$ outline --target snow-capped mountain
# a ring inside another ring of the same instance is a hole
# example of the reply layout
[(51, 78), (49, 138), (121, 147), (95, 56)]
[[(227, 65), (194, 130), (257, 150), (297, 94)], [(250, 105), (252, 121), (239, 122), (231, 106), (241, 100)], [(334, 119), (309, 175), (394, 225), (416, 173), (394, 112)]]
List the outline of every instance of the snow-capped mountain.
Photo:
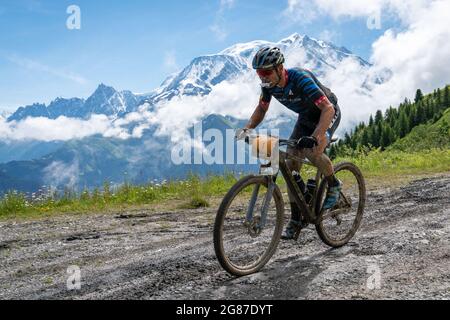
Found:
[(52, 101), (47, 108), (48, 113), (50, 118), (55, 119), (62, 115), (69, 117), (79, 117), (80, 113), (82, 107), (85, 102), (84, 99), (75, 98), (69, 99), (64, 99), (59, 97)]
[(26, 119), (24, 118), (31, 117), (49, 117), (49, 113), (45, 104), (34, 103), (32, 105), (24, 107), (19, 107), (12, 115), (7, 118), (8, 121)]
[(82, 114), (87, 116), (91, 114), (104, 114), (108, 116), (125, 114), (125, 113), (134, 111), (142, 99), (131, 92), (126, 90), (118, 92), (112, 87), (107, 86), (103, 84), (100, 84), (94, 93), (87, 99), (82, 108)]
[(217, 54), (201, 56), (193, 59), (191, 63), (178, 74), (174, 74), (167, 78), (160, 87), (155, 90), (151, 96), (153, 102), (156, 103), (162, 100), (169, 100), (176, 96), (207, 95), (215, 85), (225, 80), (229, 80), (251, 70), (251, 63), (254, 55), (262, 46), (278, 46), (286, 56), (286, 67), (293, 67), (305, 66), (319, 75), (323, 75), (330, 69), (334, 69), (338, 63), (349, 57), (356, 59), (362, 66), (369, 67), (369, 63), (343, 47), (338, 47), (329, 42), (314, 39), (307, 36), (296, 33), (276, 43), (259, 40), (234, 45)]
[(264, 46), (278, 46), (285, 54), (287, 68), (302, 66), (310, 69), (320, 76), (335, 68), (343, 60), (350, 57), (355, 58), (363, 67), (369, 67), (370, 64), (343, 47), (337, 47), (331, 43), (295, 33), (277, 43), (259, 40), (233, 45), (217, 54), (205, 55), (193, 59), (189, 65), (179, 72), (171, 75), (157, 88), (148, 94), (138, 95), (126, 90), (118, 91), (108, 85), (100, 84), (93, 94), (87, 100), (76, 98), (68, 99), (58, 98), (47, 106), (38, 103), (20, 108), (8, 118), (8, 121), (19, 120), (29, 117), (46, 117), (54, 119), (63, 115), (67, 117), (86, 118), (93, 114), (104, 114), (108, 116), (120, 117), (127, 113), (134, 111), (145, 101), (151, 105), (155, 105), (161, 102), (169, 100), (174, 97), (191, 96), (201, 96), (208, 95), (214, 86), (225, 80), (231, 81), (235, 78), (251, 71), (251, 61), (257, 50)]
[[(241, 76), (240, 80), (253, 78), (251, 63), (254, 55), (262, 46), (273, 45), (280, 47), (286, 57), (286, 67), (307, 67), (320, 76), (334, 69), (342, 61), (347, 58), (353, 58), (363, 67), (369, 68), (370, 64), (346, 49), (305, 35), (294, 34), (276, 43), (260, 40), (234, 45), (218, 53), (198, 57), (182, 70), (169, 76), (160, 86), (148, 94), (136, 94), (129, 91), (118, 91), (108, 85), (100, 84), (93, 94), (86, 99), (76, 98), (57, 98), (47, 106), (39, 103), (20, 108), (6, 119), (10, 121), (19, 120), (29, 117), (46, 117), (55, 119), (61, 116), (86, 119), (93, 114), (103, 114), (125, 123), (127, 114), (134, 111), (142, 113), (140, 107), (148, 106), (147, 110), (154, 112), (165, 111), (148, 122), (140, 138), (120, 139), (98, 135), (66, 141), (51, 142), (31, 141), (3, 143), (0, 139), (0, 151), (3, 155), (4, 164), (0, 164), (0, 191), (11, 189), (32, 191), (43, 184), (56, 183), (53, 179), (57, 174), (47, 175), (56, 166), (70, 172), (74, 171), (79, 187), (100, 185), (105, 181), (115, 181), (120, 183), (124, 172), (128, 172), (128, 178), (135, 183), (142, 183), (155, 178), (178, 178), (193, 170), (198, 173), (206, 173), (210, 170), (220, 172), (224, 169), (223, 165), (193, 167), (189, 165), (177, 166), (170, 161), (172, 143), (169, 137), (156, 134), (168, 110), (172, 105), (163, 103), (176, 97), (208, 96), (217, 85), (224, 81), (231, 82)], [(224, 114), (205, 114), (199, 119), (194, 119), (203, 122), (203, 129), (215, 128), (221, 131), (243, 126), (246, 120)], [(295, 122), (294, 116), (282, 115), (271, 120), (267, 118), (262, 127), (279, 127), (281, 136), (288, 137)], [(130, 121), (127, 127), (131, 130), (138, 129), (141, 123)], [(57, 180), (57, 185), (63, 186), (65, 182)], [(362, 86), (362, 90), (370, 90), (370, 88)], [(129, 116), (134, 119), (135, 114)]]
[(162, 86), (156, 90), (159, 94), (152, 96), (152, 101), (156, 103), (162, 100), (169, 100), (175, 96), (207, 95), (212, 89), (212, 87), (225, 80), (228, 80), (247, 69), (247, 63), (241, 58), (236, 56), (217, 54), (219, 55), (212, 55), (195, 58), (187, 67), (178, 74), (172, 76), (165, 80)]
[(258, 40), (246, 43), (236, 44), (222, 51), (220, 54), (235, 56), (239, 56), (246, 60), (249, 68), (251, 67), (251, 62), (254, 55), (262, 46), (275, 46), (279, 47), (286, 57), (286, 63), (287, 67), (294, 67), (293, 65), (289, 65), (290, 59), (297, 55), (303, 50), (306, 54), (306, 62), (308, 65), (315, 66), (314, 70), (321, 69), (326, 66), (333, 67), (344, 59), (349, 57), (353, 57), (359, 61), (363, 66), (369, 66), (370, 64), (361, 58), (355, 55), (344, 47), (338, 47), (329, 42), (324, 41), (311, 38), (306, 35), (302, 35), (295, 33), (290, 36), (276, 43), (266, 41)]
[(61, 116), (86, 119), (93, 114), (103, 114), (109, 116), (114, 116), (118, 117), (129, 112), (136, 111), (138, 106), (142, 104), (148, 96), (144, 95), (138, 95), (126, 90), (122, 91), (117, 91), (112, 87), (100, 84), (93, 94), (86, 100), (78, 98), (65, 99), (60, 97), (57, 98), (48, 105), (36, 103), (30, 106), (21, 107), (6, 119), (9, 121), (20, 120), (30, 117), (45, 117), (55, 119)]
[(12, 113), (8, 111), (4, 110), (5, 111), (0, 111), (0, 120), (5, 119), (7, 119)]

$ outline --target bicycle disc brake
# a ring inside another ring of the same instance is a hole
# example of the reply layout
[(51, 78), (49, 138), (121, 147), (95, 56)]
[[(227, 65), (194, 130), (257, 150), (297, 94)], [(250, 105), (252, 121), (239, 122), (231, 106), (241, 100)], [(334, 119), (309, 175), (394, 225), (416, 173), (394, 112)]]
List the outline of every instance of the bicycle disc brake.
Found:
[(329, 216), (332, 218), (336, 220), (337, 225), (341, 225), (342, 221), (341, 215), (346, 214), (351, 210), (352, 204), (351, 198), (348, 196), (344, 196), (341, 192), (338, 202), (330, 211)]
[(261, 218), (259, 217), (253, 217), (252, 221), (250, 222), (246, 222), (245, 225), (247, 228), (248, 233), (252, 238), (256, 238), (257, 237), (261, 234), (262, 230), (262, 229), (260, 226)]

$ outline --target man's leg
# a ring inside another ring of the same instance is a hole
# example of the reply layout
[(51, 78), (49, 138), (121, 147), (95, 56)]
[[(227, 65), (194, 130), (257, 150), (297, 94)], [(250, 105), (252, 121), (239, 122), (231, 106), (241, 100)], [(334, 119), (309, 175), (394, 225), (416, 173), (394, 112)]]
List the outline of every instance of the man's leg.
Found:
[[(301, 214), (300, 209), (295, 202), (294, 197), (292, 194), (290, 189), (288, 189), (288, 195), (290, 203), (291, 211), (291, 220), (293, 220), (299, 222), (301, 221)], [(300, 172), (302, 165), (302, 161), (299, 160), (289, 159), (286, 162), (286, 163), (290, 171), (295, 171)], [(304, 159), (305, 157), (304, 153), (300, 150), (289, 147), (288, 148), (287, 152), (295, 156), (299, 159)]]
[[(287, 149), (288, 154), (291, 154), (298, 159), (289, 159), (285, 161), (290, 171), (295, 171), (300, 172), (302, 165), (302, 161), (305, 157), (304, 151), (297, 148), (289, 147)], [(288, 195), (290, 203), (291, 211), (291, 219), (297, 222), (301, 222), (301, 214), (300, 209), (295, 202), (294, 197), (291, 193), (290, 189), (288, 189)], [(309, 130), (300, 124), (298, 120), (290, 137), (290, 139), (297, 140), (304, 136), (309, 134)]]
[(305, 149), (304, 152), (305, 156), (310, 160), (312, 164), (318, 168), (321, 173), (325, 176), (329, 183), (333, 182), (334, 176), (334, 171), (332, 162), (329, 158), (324, 152), (327, 145), (327, 141), (325, 141), (319, 145), (312, 149)]
[[(294, 197), (291, 193), (290, 189), (288, 189), (288, 195), (290, 203), (291, 211), (291, 218), (284, 231), (281, 237), (282, 239), (287, 240), (293, 239), (295, 235), (301, 227), (302, 214), (300, 209), (295, 202)], [(299, 172), (301, 170), (302, 162), (305, 157), (303, 150), (300, 150), (297, 148), (288, 147), (287, 153), (296, 157), (296, 159), (291, 158), (285, 161), (290, 171), (295, 171)], [(294, 139), (297, 140), (301, 137), (305, 135), (304, 129), (299, 125), (298, 120), (291, 135), (290, 139)]]
[[(314, 149), (305, 149), (305, 154), (308, 159), (314, 164), (325, 177), (328, 183), (328, 192), (327, 197), (325, 201), (324, 208), (328, 209), (331, 208), (338, 199), (340, 191), (342, 187), (341, 182), (335, 177), (333, 165), (330, 159), (324, 152), (327, 146), (328, 141), (324, 141)], [(336, 115), (328, 132), (330, 141), (332, 137), (340, 122), (341, 116), (339, 107), (337, 105), (337, 110)]]

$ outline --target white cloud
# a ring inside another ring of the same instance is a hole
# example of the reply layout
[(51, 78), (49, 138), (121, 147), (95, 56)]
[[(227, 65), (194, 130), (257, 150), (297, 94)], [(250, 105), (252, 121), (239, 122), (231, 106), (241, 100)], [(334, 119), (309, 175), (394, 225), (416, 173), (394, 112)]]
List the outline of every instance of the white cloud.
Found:
[[(329, 16), (335, 19), (343, 17), (357, 18), (362, 17), (369, 17), (375, 12), (379, 11), (383, 15), (389, 14), (394, 15), (403, 23), (401, 31), (388, 30), (373, 43), (370, 61), (374, 65), (369, 71), (360, 70), (356, 62), (349, 60), (342, 62), (336, 69), (328, 74), (324, 80), (338, 95), (343, 112), (343, 126), (347, 126), (358, 121), (367, 120), (369, 114), (378, 109), (383, 110), (391, 105), (396, 106), (406, 97), (412, 98), (419, 87), (425, 92), (429, 92), (438, 87), (442, 87), (450, 82), (450, 65), (448, 61), (450, 54), (450, 26), (448, 14), (450, 10), (450, 1), (444, 0), (420, 0), (412, 1), (390, 0), (374, 0), (368, 1), (350, 0), (315, 0), (311, 1), (289, 0), (285, 15), (292, 16), (305, 14), (305, 4), (311, 7), (308, 18), (310, 22), (318, 17), (325, 18)], [(376, 74), (382, 73), (387, 69), (392, 70), (392, 75), (387, 81), (380, 85), (365, 82), (374, 89), (369, 93), (361, 90), (360, 85), (366, 77), (373, 79)]]
[(448, 61), (450, 54), (450, 23), (448, 17), (450, 10), (450, 1), (434, 1), (425, 9), (416, 15), (417, 19), (410, 23), (407, 30), (397, 33), (390, 29), (373, 44), (373, 52), (371, 59), (376, 68), (388, 68), (394, 73), (391, 80), (377, 89), (377, 91), (391, 91), (389, 95), (411, 96), (418, 87), (427, 92), (450, 82), (450, 65)]
[(409, 23), (417, 19), (420, 15), (430, 4), (433, 0), (412, 0), (408, 1), (400, 0), (368, 0), (364, 1), (356, 0), (314, 0), (310, 1), (300, 0), (288, 0), (288, 5), (284, 12), (285, 17), (292, 21), (308, 23), (320, 18), (323, 19), (326, 14), (335, 19), (343, 17), (357, 18), (358, 17), (368, 17), (374, 14), (383, 12), (387, 14), (395, 14), (405, 23)]
[(86, 84), (88, 81), (83, 77), (79, 75), (69, 71), (52, 67), (46, 65), (30, 59), (21, 57), (17, 55), (11, 55), (7, 57), (9, 61), (19, 66), (29, 70), (42, 72), (47, 73), (60, 78), (73, 81), (79, 84)]
[(49, 186), (56, 187), (60, 185), (63, 185), (71, 188), (75, 187), (79, 179), (79, 164), (78, 160), (76, 160), (68, 164), (63, 162), (57, 161), (52, 162), (50, 165), (43, 169), (43, 173), (44, 175), (43, 179)]
[(164, 64), (167, 69), (171, 72), (173, 72), (179, 69), (179, 67), (176, 60), (176, 55), (175, 51), (171, 50), (172, 51), (167, 51), (164, 56)]
[[(158, 124), (159, 128), (156, 133), (158, 135), (163, 135), (171, 137), (172, 142), (182, 142), (186, 140), (187, 130), (203, 118), (212, 114), (228, 115), (240, 119), (249, 119), (254, 110), (257, 106), (260, 94), (260, 81), (252, 71), (232, 79), (222, 82), (213, 87), (209, 95), (201, 97), (195, 96), (188, 96), (176, 97), (171, 100), (160, 103), (154, 111), (153, 117)], [(274, 119), (283, 114), (287, 114), (293, 116), (291, 112), (280, 104), (274, 99), (272, 103), (268, 114), (266, 120)]]
[(235, 0), (221, 0), (220, 3), (220, 10), (231, 9), (234, 5), (235, 4)]
[(296, 23), (302, 23), (306, 24), (311, 22), (317, 18), (318, 14), (317, 10), (312, 1), (288, 0), (288, 7), (284, 11), (282, 15), (290, 21)]
[(216, 23), (212, 25), (209, 27), (210, 31), (214, 33), (215, 36), (218, 41), (224, 41), (228, 35), (228, 34), (224, 26), (217, 22)]
[[(140, 107), (139, 111), (128, 114), (123, 118), (117, 120), (103, 115), (93, 115), (87, 120), (62, 116), (55, 119), (51, 119), (43, 117), (29, 117), (23, 120), (7, 122), (6, 119), (0, 118), (0, 136), (2, 141), (28, 140), (49, 141), (65, 141), (73, 139), (80, 139), (94, 135), (99, 134), (105, 137), (111, 137), (120, 139), (139, 138), (142, 136), (144, 130), (157, 122), (152, 113), (148, 111), (148, 105), (144, 105)], [(131, 132), (127, 126), (134, 123), (135, 125)]]
[(335, 42), (338, 37), (338, 33), (336, 31), (328, 30), (326, 29), (321, 32), (318, 37), (319, 39), (328, 42)]
[(224, 17), (226, 10), (229, 10), (233, 8), (235, 4), (235, 0), (220, 0), (220, 4), (219, 9), (216, 13), (215, 20), (213, 24), (209, 26), (209, 30), (213, 33), (218, 41), (224, 41), (228, 35), (228, 33), (225, 26), (226, 25), (226, 21)]
[[(450, 65), (447, 60), (450, 55), (450, 30), (447, 16), (450, 11), (450, 1), (443, 0), (408, 2), (408, 5), (396, 0), (372, 1), (366, 8), (357, 1), (347, 1), (347, 12), (342, 2), (334, 0), (335, 7), (321, 0), (315, 0), (323, 12), (330, 11), (330, 15), (338, 18), (344, 15), (355, 17), (365, 15), (379, 7), (396, 13), (405, 25), (403, 31), (389, 30), (374, 42), (371, 60), (373, 67), (369, 69), (362, 68), (358, 61), (346, 59), (329, 72), (320, 80), (337, 94), (343, 114), (340, 130), (348, 129), (357, 122), (368, 119), (368, 114), (401, 102), (405, 96), (412, 98), (417, 87), (426, 92), (449, 83)], [(258, 79), (252, 72), (224, 82), (215, 86), (210, 94), (204, 97), (184, 97), (161, 103), (153, 110), (142, 109), (138, 112), (130, 114), (124, 119), (114, 121), (104, 116), (94, 116), (88, 120), (70, 119), (62, 117), (55, 120), (43, 118), (27, 119), (20, 122), (7, 123), (0, 119), (0, 136), (9, 139), (66, 140), (85, 137), (94, 134), (101, 134), (106, 137), (116, 137), (124, 139), (141, 136), (143, 131), (150, 126), (158, 126), (157, 134), (170, 136), (174, 142), (186, 140), (186, 130), (203, 117), (214, 113), (248, 119), (256, 106), (260, 92)], [(266, 120), (275, 119), (283, 114), (292, 115), (289, 111), (274, 100)], [(305, 66), (306, 56), (302, 50), (287, 56), (287, 66), (300, 65)], [(387, 69), (392, 70), (392, 76), (379, 86), (368, 80)], [(298, 1), (291, 0), (287, 10), (295, 10)], [(134, 121), (138, 125), (130, 132), (126, 126)], [(361, 88), (363, 83), (373, 88), (370, 92)]]

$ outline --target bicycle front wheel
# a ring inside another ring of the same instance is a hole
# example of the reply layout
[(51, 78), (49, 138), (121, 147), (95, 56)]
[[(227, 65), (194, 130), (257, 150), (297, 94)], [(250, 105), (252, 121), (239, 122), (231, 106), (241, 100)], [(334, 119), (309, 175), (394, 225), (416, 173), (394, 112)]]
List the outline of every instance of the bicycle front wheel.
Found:
[[(222, 267), (232, 275), (243, 276), (257, 272), (267, 263), (274, 253), (280, 240), (283, 224), (284, 203), (279, 188), (273, 183), (273, 191), (270, 193), (268, 180), (272, 178), (265, 176), (247, 176), (238, 181), (229, 191), (224, 198), (219, 208), (214, 225), (214, 246), (216, 255)], [(261, 214), (268, 195), (270, 199), (267, 206), (266, 214)]]
[(324, 178), (320, 184), (317, 195), (316, 208), (317, 217), (316, 228), (319, 236), (323, 242), (332, 247), (340, 247), (348, 243), (350, 239), (354, 236), (360, 225), (362, 218), (365, 205), (366, 195), (365, 181), (361, 172), (357, 166), (348, 162), (344, 162), (335, 166), (335, 176), (343, 183), (343, 187), (338, 202), (333, 208), (326, 210), (322, 208), (328, 186), (327, 182)]

